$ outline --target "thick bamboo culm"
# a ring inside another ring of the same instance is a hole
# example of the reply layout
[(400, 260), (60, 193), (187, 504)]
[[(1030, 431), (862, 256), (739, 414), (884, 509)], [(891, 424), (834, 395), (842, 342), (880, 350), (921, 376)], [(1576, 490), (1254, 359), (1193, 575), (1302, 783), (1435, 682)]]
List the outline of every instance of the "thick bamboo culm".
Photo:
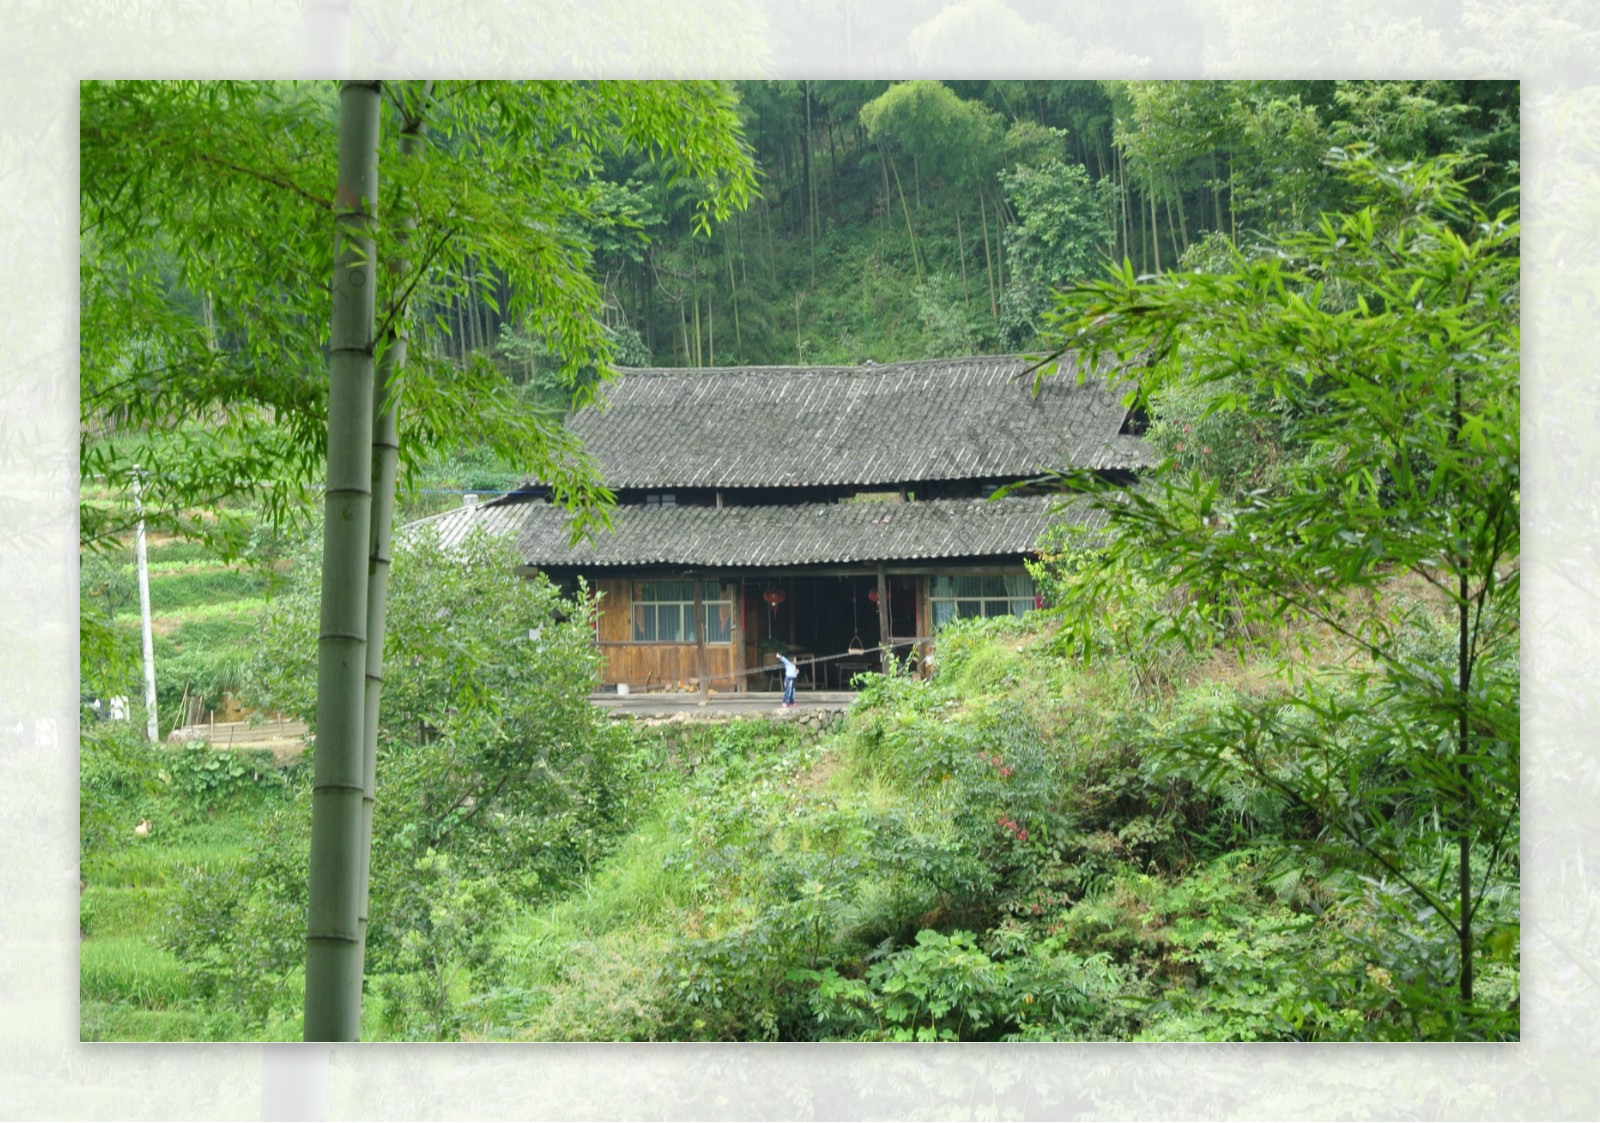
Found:
[(308, 899), (304, 1038), (309, 1041), (352, 1041), (358, 1039), (361, 950), (358, 924), (363, 806), (363, 740), (374, 386), (375, 256), (374, 236), (381, 87), (377, 82), (345, 82), (341, 90), (336, 207), (336, 246), (329, 356), (329, 433), (318, 660), (318, 739), (314, 770)]

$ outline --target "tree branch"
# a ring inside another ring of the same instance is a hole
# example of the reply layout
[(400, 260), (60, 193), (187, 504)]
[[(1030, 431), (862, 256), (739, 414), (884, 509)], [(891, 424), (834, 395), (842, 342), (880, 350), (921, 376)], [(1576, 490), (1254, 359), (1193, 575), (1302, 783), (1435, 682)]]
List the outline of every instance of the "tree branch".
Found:
[(201, 151), (198, 156), (201, 160), (241, 175), (258, 180), (295, 194), (322, 209), (330, 211), (334, 208), (332, 200), (315, 195), (286, 178), (246, 167)]

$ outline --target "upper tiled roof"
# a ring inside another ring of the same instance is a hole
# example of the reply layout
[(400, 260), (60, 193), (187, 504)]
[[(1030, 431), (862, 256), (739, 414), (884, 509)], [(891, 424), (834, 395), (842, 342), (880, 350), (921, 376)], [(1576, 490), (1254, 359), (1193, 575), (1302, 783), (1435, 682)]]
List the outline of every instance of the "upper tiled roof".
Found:
[(1046, 496), (1016, 496), (995, 500), (941, 500), (904, 503), (860, 503), (730, 507), (618, 507), (613, 513), (614, 531), (597, 533), (595, 542), (568, 547), (567, 512), (543, 500), (462, 509), (431, 519), (446, 546), (457, 543), (476, 527), (514, 538), (526, 565), (591, 567), (657, 565), (728, 567), (850, 563), (1012, 555), (1031, 552), (1041, 532), (1054, 521), (1067, 520), (1094, 527), (1104, 516), (1076, 506), (1067, 513), (1053, 513), (1061, 500)]
[(1096, 378), (1079, 386), (1068, 360), (1035, 397), (1026, 359), (1004, 356), (919, 361), (852, 367), (657, 368), (625, 370), (602, 390), (606, 408), (582, 410), (568, 423), (596, 459), (605, 482), (613, 488), (763, 487), (797, 485), (865, 485), (963, 478), (1018, 478), (1049, 468), (1137, 468), (1149, 463), (1140, 440), (1117, 435), (1126, 413), (1122, 393)]

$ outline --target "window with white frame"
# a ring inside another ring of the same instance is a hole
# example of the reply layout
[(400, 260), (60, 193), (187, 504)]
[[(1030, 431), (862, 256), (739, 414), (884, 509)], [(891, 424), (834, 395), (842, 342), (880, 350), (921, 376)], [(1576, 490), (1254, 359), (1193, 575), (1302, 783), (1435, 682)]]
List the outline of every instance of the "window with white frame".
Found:
[[(695, 582), (691, 580), (638, 581), (634, 586), (632, 609), (633, 617), (633, 641), (639, 643), (697, 643), (695, 612)], [(716, 581), (703, 581), (700, 586), (705, 639), (706, 644), (727, 644), (732, 643), (733, 600)]]
[(1031, 576), (1024, 574), (978, 576), (937, 576), (932, 579), (930, 593), (933, 625), (936, 630), (949, 620), (961, 617), (989, 617), (1024, 614), (1035, 607), (1035, 589)]

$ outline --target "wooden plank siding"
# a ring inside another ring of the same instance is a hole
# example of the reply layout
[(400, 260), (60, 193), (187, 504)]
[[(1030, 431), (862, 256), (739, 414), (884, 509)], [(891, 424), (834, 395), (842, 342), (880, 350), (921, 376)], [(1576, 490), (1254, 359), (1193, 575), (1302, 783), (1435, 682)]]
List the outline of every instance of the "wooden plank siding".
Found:
[[(696, 643), (633, 642), (632, 606), (635, 581), (603, 578), (593, 582), (601, 596), (596, 640), (605, 660), (602, 682), (609, 687), (624, 682), (634, 691), (646, 691), (682, 685), (700, 687), (700, 645)], [(710, 688), (722, 692), (746, 690), (740, 655), (743, 633), (739, 609), (740, 589), (736, 583), (722, 582), (723, 597), (733, 600), (732, 643), (703, 645)]]

